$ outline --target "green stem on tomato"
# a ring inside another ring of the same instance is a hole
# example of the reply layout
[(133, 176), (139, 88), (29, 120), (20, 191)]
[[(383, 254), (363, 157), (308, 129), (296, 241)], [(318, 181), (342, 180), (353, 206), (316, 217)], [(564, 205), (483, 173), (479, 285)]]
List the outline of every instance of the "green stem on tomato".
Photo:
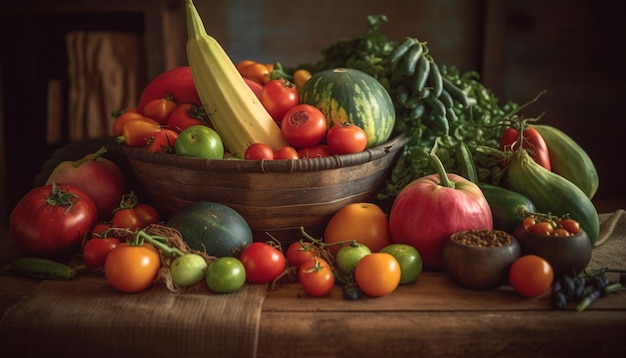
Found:
[(154, 246), (159, 250), (163, 252), (166, 256), (171, 257), (175, 255), (182, 256), (186, 254), (174, 247), (171, 247), (166, 244), (168, 241), (167, 237), (162, 236), (150, 235), (143, 230), (138, 230), (134, 235), (133, 242), (132, 240), (131, 245), (141, 246), (145, 242), (147, 242)]

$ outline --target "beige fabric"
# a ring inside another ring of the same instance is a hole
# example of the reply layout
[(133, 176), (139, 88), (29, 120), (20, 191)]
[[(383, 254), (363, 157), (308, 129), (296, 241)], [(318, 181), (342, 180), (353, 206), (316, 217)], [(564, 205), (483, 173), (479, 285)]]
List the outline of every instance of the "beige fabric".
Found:
[(600, 222), (600, 234), (592, 252), (591, 262), (588, 266), (588, 270), (594, 270), (604, 268), (622, 270), (626, 270), (626, 210), (620, 209), (613, 213), (603, 214), (599, 214)]
[(229, 294), (216, 294), (209, 292), (205, 285), (196, 285), (192, 288), (179, 294), (170, 293), (164, 286), (156, 286), (137, 294), (121, 294), (113, 289), (102, 276), (93, 274), (70, 281), (42, 281), (31, 296), (7, 310), (0, 323), (0, 357), (17, 357), (48, 356), (50, 352), (61, 357), (177, 357), (255, 357), (261, 308), (268, 285), (245, 285), (240, 291)]
[(113, 120), (110, 112), (135, 105), (141, 90), (139, 86), (143, 46), (143, 37), (139, 34), (119, 32), (93, 32), (77, 31), (67, 34), (66, 41), (69, 62), (68, 67), (69, 85), (68, 127), (70, 141), (77, 141), (111, 135), (110, 130)]

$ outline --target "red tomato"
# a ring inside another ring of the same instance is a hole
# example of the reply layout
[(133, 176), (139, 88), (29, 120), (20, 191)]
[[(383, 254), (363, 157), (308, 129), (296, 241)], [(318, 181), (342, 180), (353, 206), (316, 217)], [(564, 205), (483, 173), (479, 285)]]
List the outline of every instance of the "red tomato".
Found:
[(327, 295), (332, 289), (335, 283), (335, 280), (333, 272), (328, 262), (320, 257), (313, 257), (299, 266), (298, 273), (298, 280), (307, 294), (316, 297), (321, 297)]
[(176, 107), (169, 115), (166, 123), (167, 127), (179, 133), (186, 128), (195, 125), (206, 125), (211, 127), (207, 114), (202, 107), (187, 103), (188, 104), (182, 104)]
[(274, 153), (272, 149), (269, 145), (262, 143), (251, 143), (247, 148), (244, 154), (244, 159), (249, 160), (259, 160), (263, 159), (268, 160), (274, 160)]
[(114, 237), (106, 238), (102, 238), (94, 237), (86, 242), (83, 246), (82, 252), (83, 254), (83, 260), (87, 269), (92, 270), (104, 267), (104, 264), (106, 257), (110, 251), (117, 247), (120, 243), (119, 239)]
[[(527, 125), (523, 132), (523, 139), (522, 148), (526, 149), (531, 157), (539, 164), (546, 169), (551, 171), (551, 164), (549, 156), (549, 151), (545, 141), (536, 129)], [(500, 140), (500, 150), (505, 152), (510, 151), (514, 151), (519, 148), (520, 136), (518, 129), (514, 128), (508, 128), (503, 131)], [(509, 162), (508, 157), (501, 162), (501, 166), (507, 166)]]
[(323, 139), (326, 134), (327, 128), (327, 121), (322, 112), (314, 106), (306, 104), (299, 104), (287, 111), (280, 123), (282, 132), (288, 143), (297, 148), (308, 147), (318, 144)]
[(298, 149), (298, 153), (301, 158), (316, 158), (327, 157), (333, 155), (333, 154), (328, 146), (322, 143), (309, 147), (305, 147)]
[(160, 214), (157, 209), (153, 206), (149, 204), (143, 203), (138, 203), (133, 209), (136, 214), (140, 217), (143, 227), (145, 227), (151, 224), (158, 224), (161, 220)]
[(140, 229), (144, 227), (143, 222), (140, 216), (135, 212), (133, 208), (125, 208), (115, 211), (112, 220), (112, 228), (124, 228), (133, 231)]
[(511, 266), (509, 270), (509, 281), (513, 288), (521, 295), (527, 297), (535, 297), (547, 291), (552, 284), (554, 275), (553, 270), (549, 263), (544, 259), (535, 255), (524, 255), (516, 260)]
[(300, 159), (299, 155), (295, 148), (294, 148), (290, 146), (283, 146), (274, 151), (274, 158), (275, 160), (280, 159)]
[(148, 143), (149, 138), (162, 129), (160, 125), (143, 120), (134, 120), (132, 121), (128, 121), (124, 126), (122, 136), (118, 136), (117, 139), (119, 142), (123, 142), (132, 147), (145, 147)]
[(155, 120), (160, 124), (165, 124), (169, 115), (178, 105), (173, 101), (171, 97), (167, 97), (165, 98), (155, 99), (147, 102), (144, 107), (142, 112), (145, 117), (151, 118)]
[(76, 186), (53, 183), (35, 188), (24, 195), (12, 210), (9, 220), (9, 229), (11, 238), (25, 255), (59, 260), (66, 260), (79, 251), (83, 239), (98, 222), (98, 210), (90, 196)]
[(175, 153), (175, 143), (178, 137), (178, 132), (167, 128), (162, 128), (161, 130), (155, 133), (148, 139), (147, 144), (147, 150), (152, 152), (156, 152)]
[(580, 225), (580, 223), (573, 219), (569, 218), (565, 219), (563, 219), (558, 222), (559, 225), (573, 235), (574, 235), (578, 234), (581, 230)]
[(529, 226), (527, 230), (528, 231), (541, 235), (547, 236), (551, 234), (553, 232), (554, 228), (553, 223), (549, 221), (538, 221), (533, 225)]
[(110, 224), (106, 222), (102, 222), (98, 223), (93, 227), (91, 231), (92, 235), (92, 238), (95, 237), (99, 238), (104, 236), (103, 235), (107, 230), (111, 228)]
[(144, 244), (140, 246), (134, 246), (127, 243), (121, 243), (114, 249), (110, 251), (106, 257), (104, 265), (104, 271), (107, 281), (116, 289), (122, 292), (131, 293), (138, 292), (146, 289), (151, 286), (156, 279), (161, 265), (160, 256), (156, 248), (149, 244)]
[(243, 249), (239, 258), (245, 267), (247, 280), (252, 283), (266, 283), (270, 282), (280, 275), (285, 268), (286, 259), (284, 254), (278, 248), (262, 242), (254, 242)]
[(326, 135), (326, 143), (332, 152), (332, 153), (341, 155), (342, 154), (358, 153), (366, 149), (367, 143), (368, 141), (366, 132), (361, 128), (359, 126), (348, 123), (341, 125), (335, 125), (330, 128), (329, 129)]
[(299, 96), (296, 86), (292, 83), (282, 79), (271, 80), (265, 84), (262, 90), (260, 101), (271, 116), (277, 122), (281, 121), (287, 111), (295, 106), (299, 104)]
[(320, 254), (318, 248), (310, 242), (302, 242), (298, 241), (291, 244), (288, 248), (286, 254), (287, 263), (293, 267), (300, 267), (300, 265), (314, 257), (318, 257)]

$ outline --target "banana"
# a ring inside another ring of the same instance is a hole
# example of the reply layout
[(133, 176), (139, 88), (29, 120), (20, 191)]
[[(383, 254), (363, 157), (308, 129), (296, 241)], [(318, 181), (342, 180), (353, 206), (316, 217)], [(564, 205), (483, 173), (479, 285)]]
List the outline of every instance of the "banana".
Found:
[(14, 274), (38, 279), (61, 280), (69, 280), (75, 277), (76, 273), (75, 269), (67, 265), (48, 259), (36, 257), (22, 257), (12, 261), (4, 266), (5, 271)]
[(561, 130), (549, 125), (535, 125), (531, 125), (538, 131), (546, 143), (548, 149), (552, 171), (571, 181), (577, 186), (591, 199), (597, 191), (599, 184), (599, 177), (595, 165), (585, 150), (569, 136)]
[(218, 41), (207, 34), (202, 21), (192, 0), (186, 0), (186, 14), (188, 37), (186, 47), (187, 57), (191, 71), (199, 96), (212, 124), (220, 136), (225, 146), (235, 157), (243, 158), (245, 151), (250, 144), (257, 142), (265, 143), (275, 150), (287, 144), (279, 126), (263, 106), (236, 68), (234, 64)]
[(423, 51), (423, 47), (421, 43), (415, 42), (409, 49), (403, 58), (403, 62), (401, 64), (401, 69), (402, 73), (406, 76), (411, 76), (416, 71), (416, 67), (418, 63), (422, 57)]

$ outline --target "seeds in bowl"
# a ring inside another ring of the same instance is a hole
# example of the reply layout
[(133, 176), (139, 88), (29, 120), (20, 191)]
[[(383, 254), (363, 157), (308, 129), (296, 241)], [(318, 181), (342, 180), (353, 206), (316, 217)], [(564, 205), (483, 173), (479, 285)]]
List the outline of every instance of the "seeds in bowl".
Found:
[(469, 246), (482, 247), (498, 247), (510, 245), (513, 243), (513, 237), (504, 231), (498, 230), (469, 230), (457, 235), (453, 235), (452, 239), (461, 244)]

